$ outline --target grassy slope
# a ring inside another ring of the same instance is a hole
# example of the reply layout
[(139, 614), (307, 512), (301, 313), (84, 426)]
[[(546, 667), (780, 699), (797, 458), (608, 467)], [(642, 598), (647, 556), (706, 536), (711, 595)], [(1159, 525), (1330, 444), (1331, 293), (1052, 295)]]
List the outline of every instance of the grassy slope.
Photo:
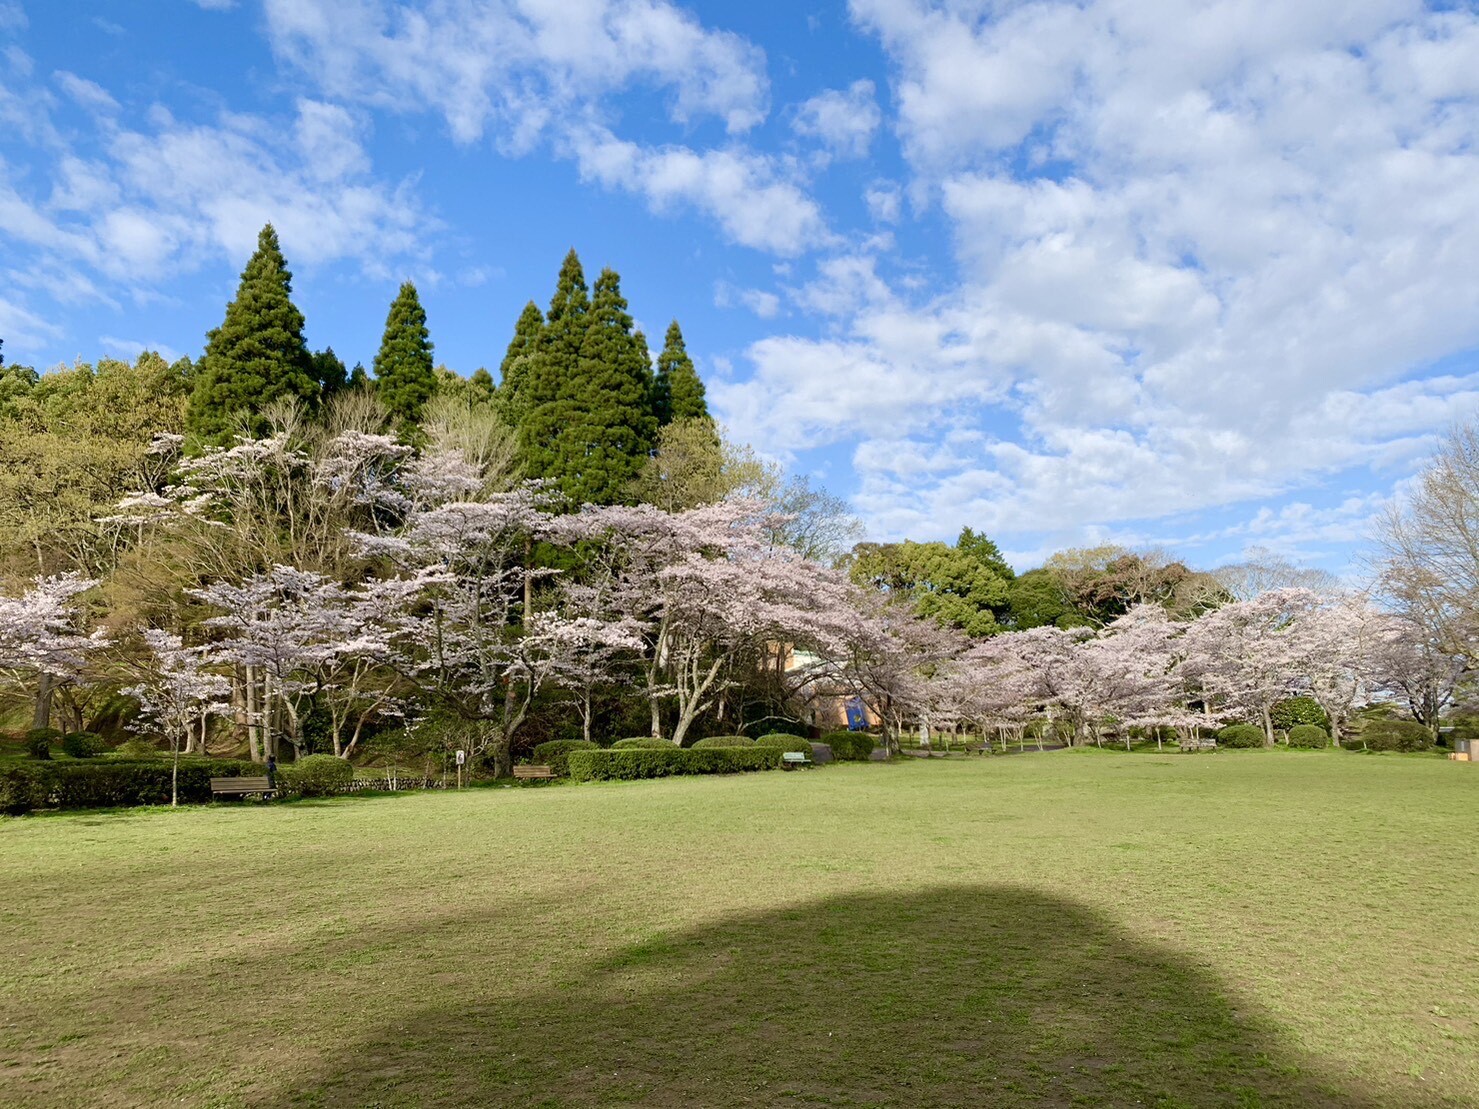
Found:
[(921, 1105), (1470, 1105), (1479, 1103), (1478, 867), (1473, 842), (1479, 769), (1432, 760), (1307, 753), (1229, 753), (1199, 757), (1072, 753), (989, 760), (833, 767), (816, 772), (248, 807), (35, 817), (0, 823), (0, 1103), (366, 1104)]

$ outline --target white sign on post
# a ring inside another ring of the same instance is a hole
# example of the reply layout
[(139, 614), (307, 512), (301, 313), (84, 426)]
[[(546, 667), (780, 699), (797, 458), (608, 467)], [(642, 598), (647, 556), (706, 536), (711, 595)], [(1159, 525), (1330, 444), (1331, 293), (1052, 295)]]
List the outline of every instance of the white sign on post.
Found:
[(456, 751), (456, 762), (458, 766), (464, 765), (466, 760), (466, 752), (460, 749)]

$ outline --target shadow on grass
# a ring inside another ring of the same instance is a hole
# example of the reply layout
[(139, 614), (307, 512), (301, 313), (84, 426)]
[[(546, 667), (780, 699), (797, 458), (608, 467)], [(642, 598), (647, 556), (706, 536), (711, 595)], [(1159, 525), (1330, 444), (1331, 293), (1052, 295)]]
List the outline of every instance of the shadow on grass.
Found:
[(858, 895), (666, 934), (579, 968), (578, 976), (550, 982), (538, 951), (499, 966), (502, 996), (493, 1001), (475, 971), (439, 984), (435, 998), (417, 992), (381, 1032), (348, 1045), (340, 1059), (262, 1100), (321, 1105), (407, 1104), (696, 1106), (805, 1104), (916, 1106), (1318, 1106), (1437, 1105), (1409, 1086), (1367, 1091), (1300, 1053), (1263, 1015), (1238, 1002), (1217, 979), (1163, 948), (1141, 941), (1079, 904), (1009, 887), (938, 888), (910, 895)]

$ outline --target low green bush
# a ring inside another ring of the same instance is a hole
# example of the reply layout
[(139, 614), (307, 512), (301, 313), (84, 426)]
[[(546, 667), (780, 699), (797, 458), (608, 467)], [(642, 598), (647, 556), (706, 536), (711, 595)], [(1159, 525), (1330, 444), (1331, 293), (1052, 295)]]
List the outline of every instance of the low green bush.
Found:
[(838, 761), (867, 761), (871, 758), (875, 745), (874, 737), (866, 732), (843, 730), (838, 730), (822, 736), (819, 742), (827, 744), (831, 747), (834, 759)]
[(1330, 721), (1327, 713), (1314, 698), (1307, 696), (1298, 696), (1281, 701), (1274, 705), (1271, 711), (1271, 719), (1275, 729), (1288, 732), (1298, 725), (1316, 725), (1328, 732)]
[(51, 747), (62, 739), (62, 733), (56, 729), (48, 728), (33, 728), (28, 731), (25, 738), (28, 754), (33, 758), (40, 760), (49, 760), (51, 756)]
[(1377, 719), (1367, 723), (1351, 746), (1361, 746), (1372, 751), (1416, 752), (1430, 750), (1433, 746), (1433, 737), (1427, 729), (1415, 721), (1398, 719)]
[(532, 762), (537, 765), (548, 765), (556, 776), (565, 777), (569, 775), (568, 760), (569, 753), (576, 750), (598, 749), (599, 745), (593, 742), (581, 739), (569, 739), (547, 741), (537, 745), (532, 751)]
[(813, 753), (810, 741), (802, 737), (785, 733), (772, 733), (761, 737), (754, 742), (756, 746), (772, 748), (785, 752), (805, 754), (809, 759)]
[(673, 744), (669, 740), (648, 736), (639, 736), (620, 739), (611, 744), (609, 749), (616, 750), (645, 749), (675, 749)]
[(275, 783), (279, 792), (286, 795), (309, 797), (331, 796), (342, 792), (353, 781), (353, 767), (347, 760), (332, 755), (316, 754), (278, 768)]
[(1287, 737), (1287, 743), (1290, 748), (1307, 749), (1321, 749), (1329, 746), (1331, 741), (1329, 735), (1324, 728), (1314, 724), (1298, 724), (1289, 729)]
[(635, 748), (574, 751), (569, 755), (570, 775), (576, 781), (612, 780), (629, 780), (693, 774), (709, 774), (780, 769), (782, 752), (776, 748), (745, 746), (698, 748), (676, 748), (669, 745), (666, 750)]
[(67, 733), (62, 740), (63, 751), (71, 757), (80, 759), (93, 757), (100, 754), (106, 749), (102, 738), (94, 733), (83, 731)]
[(134, 737), (121, 744), (110, 753), (110, 757), (131, 760), (144, 760), (163, 757), (169, 753), (162, 751), (152, 742), (139, 737)]
[(735, 735), (731, 736), (720, 736), (706, 737), (698, 740), (691, 744), (688, 749), (707, 749), (754, 746), (756, 741), (744, 736)]
[[(49, 806), (66, 809), (168, 804), (171, 796), (172, 761), (166, 760), (130, 761), (109, 759), (80, 762), (15, 764), (0, 770), (0, 811), (16, 814)], [(211, 801), (210, 778), (217, 777), (262, 775), (263, 767), (248, 761), (219, 759), (182, 759), (179, 766), (179, 800), (188, 803)]]
[(1264, 748), (1266, 736), (1263, 730), (1255, 725), (1243, 723), (1238, 723), (1223, 727), (1216, 735), (1219, 746), (1227, 748), (1242, 749)]

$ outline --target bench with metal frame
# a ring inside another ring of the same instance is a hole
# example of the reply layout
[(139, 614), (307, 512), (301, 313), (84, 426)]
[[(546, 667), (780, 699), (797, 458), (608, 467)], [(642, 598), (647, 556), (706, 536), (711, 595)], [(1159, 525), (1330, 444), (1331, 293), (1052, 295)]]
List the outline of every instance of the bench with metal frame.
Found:
[(230, 777), (211, 777), (210, 783), (213, 796), (236, 796), (241, 797), (257, 795), (272, 795), (277, 792), (271, 780), (266, 776), (255, 777), (234, 776)]
[(812, 760), (804, 753), (787, 751), (782, 753), (782, 761), (783, 767), (803, 766), (812, 764)]
[(513, 770), (513, 777), (518, 780), (537, 780), (552, 779), (556, 777), (552, 767), (545, 765), (514, 765)]

